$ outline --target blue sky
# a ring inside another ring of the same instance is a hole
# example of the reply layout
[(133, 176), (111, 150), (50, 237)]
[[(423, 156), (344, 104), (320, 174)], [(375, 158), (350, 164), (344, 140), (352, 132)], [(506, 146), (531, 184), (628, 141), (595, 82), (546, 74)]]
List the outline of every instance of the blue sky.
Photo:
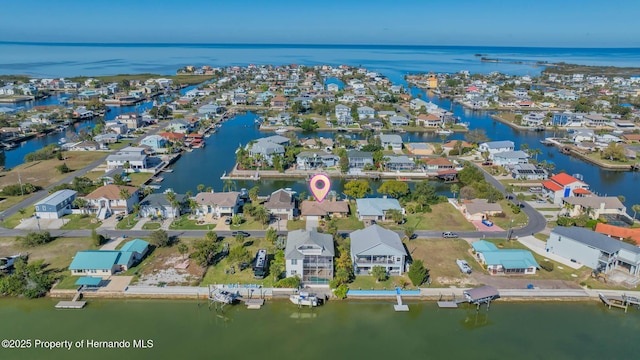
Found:
[(390, 44), (569, 47), (640, 47), (640, 28), (636, 15), (640, 13), (640, 1), (544, 0), (531, 1), (509, 0), (422, 0), (418, 1), (386, 0), (352, 1), (347, 0), (301, 1), (229, 1), (207, 0), (174, 1), (156, 0), (55, 0), (4, 1), (0, 9), (0, 41), (53, 42), (134, 42), (185, 43), (274, 43), (313, 44)]

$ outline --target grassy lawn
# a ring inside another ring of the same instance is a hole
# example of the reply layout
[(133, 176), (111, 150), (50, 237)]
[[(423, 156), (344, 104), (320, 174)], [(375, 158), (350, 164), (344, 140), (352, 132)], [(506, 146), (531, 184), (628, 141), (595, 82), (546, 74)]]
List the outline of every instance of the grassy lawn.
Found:
[[(237, 283), (244, 284), (260, 284), (267, 288), (273, 286), (273, 276), (268, 275), (263, 279), (254, 279), (252, 271), (250, 267), (240, 272), (238, 265), (230, 262), (227, 258), (223, 258), (220, 262), (209, 267), (206, 272), (200, 285), (203, 286), (210, 284), (233, 284)], [(250, 255), (253, 257), (259, 249), (266, 249), (269, 257), (268, 262), (272, 259), (275, 249), (273, 245), (268, 242), (263, 238), (250, 238), (245, 239), (245, 245)], [(228, 242), (231, 248), (239, 245), (233, 238), (225, 238), (222, 242)], [(233, 264), (235, 267), (235, 274), (227, 273)]]
[[(526, 278), (537, 279), (548, 279), (574, 281), (574, 282), (578, 283), (589, 277), (591, 272), (591, 269), (585, 267), (575, 270), (565, 266), (552, 260), (547, 259), (555, 265), (553, 271), (549, 272), (543, 269), (538, 270), (535, 275), (526, 275)], [(530, 250), (518, 241), (511, 241), (507, 242), (505, 239), (486, 239), (502, 249), (519, 249)], [(533, 252), (531, 252), (536, 261), (540, 264), (545, 261), (546, 258)], [(572, 274), (577, 275), (575, 278)]]
[(548, 207), (550, 208), (536, 208), (537, 211), (558, 211), (562, 208), (560, 207), (552, 207), (554, 208)]
[(105, 172), (103, 171), (90, 171), (85, 174), (84, 177), (88, 178), (91, 180), (95, 181), (101, 177), (104, 176)]
[(125, 147), (130, 145), (132, 141), (132, 139), (123, 139), (115, 143), (109, 145), (109, 149), (114, 150), (119, 150)]
[(408, 285), (405, 288), (415, 289), (410, 280), (407, 276), (391, 276), (385, 281), (380, 282), (376, 282), (376, 280), (373, 276), (361, 275), (356, 277), (354, 281), (348, 285), (349, 288), (355, 290), (391, 290), (397, 287), (402, 287), (403, 283)]
[(162, 224), (157, 222), (146, 222), (146, 223), (142, 225), (142, 229), (145, 230), (156, 230), (160, 228)]
[(201, 225), (197, 224), (197, 220), (189, 219), (187, 215), (185, 215), (178, 219), (173, 221), (170, 226), (170, 230), (212, 230), (216, 228), (216, 224), (207, 224)]
[(47, 244), (35, 247), (26, 248), (15, 242), (15, 238), (4, 237), (0, 239), (0, 254), (12, 255), (22, 253), (29, 253), (29, 260), (35, 260), (42, 259), (48, 264), (50, 269), (66, 269), (69, 265), (76, 252), (84, 250), (97, 248), (93, 244), (91, 238), (59, 238)]
[(120, 220), (116, 226), (116, 229), (121, 230), (129, 230), (135, 226), (138, 221), (138, 219), (135, 214), (131, 214), (127, 216), (125, 216), (121, 221)]
[(337, 226), (339, 230), (353, 230), (364, 229), (364, 223), (357, 218), (356, 211), (356, 207), (355, 202), (350, 202), (349, 206), (350, 210), (350, 216), (343, 218), (336, 218)]
[(131, 182), (127, 185), (138, 187), (143, 184), (153, 176), (153, 174), (149, 173), (130, 173), (126, 175), (131, 179)]
[(230, 229), (233, 230), (264, 230), (266, 229), (266, 225), (264, 225), (260, 222), (250, 217), (246, 217), (241, 224), (237, 225), (230, 225)]
[(23, 196), (9, 196), (5, 197), (0, 200), (0, 211), (3, 211), (14, 205), (15, 205), (31, 196), (31, 194)]
[[(13, 168), (9, 172), (4, 172), (2, 177), (0, 177), (0, 188), (7, 185), (19, 183), (18, 174), (19, 172), (22, 183), (30, 183), (45, 188), (62, 179), (70, 175), (73, 175), (73, 171), (82, 169), (94, 161), (107, 156), (106, 152), (77, 151), (79, 152), (64, 152), (65, 160), (52, 159), (25, 163)], [(54, 168), (65, 163), (72, 171), (69, 173), (61, 174)]]
[(462, 239), (416, 239), (407, 243), (407, 248), (413, 259), (419, 259), (423, 261), (426, 268), (430, 270), (431, 287), (436, 287), (463, 286), (472, 282), (468, 281), (468, 275), (462, 273), (456, 263), (456, 259), (465, 259), (474, 271), (481, 271), (481, 267), (473, 258), (469, 251), (470, 247), (468, 243)]
[(521, 210), (519, 214), (515, 214), (509, 204), (508, 200), (503, 199), (498, 202), (501, 206), (506, 217), (491, 217), (490, 220), (494, 222), (498, 226), (506, 230), (511, 226), (514, 228), (518, 228), (524, 226), (528, 222), (528, 218), (526, 214)]
[(388, 228), (395, 230), (402, 230), (406, 228), (413, 228), (416, 230), (437, 230), (458, 231), (475, 230), (474, 226), (464, 218), (464, 216), (449, 203), (442, 203), (431, 206), (432, 212), (426, 213), (410, 214), (406, 216), (407, 222), (402, 225), (392, 225)]
[(582, 154), (592, 159), (604, 164), (615, 165), (630, 165), (635, 164), (635, 160), (627, 160), (627, 159), (620, 161), (612, 161), (608, 159), (602, 158), (599, 152), (592, 152), (594, 153), (590, 153)]
[(65, 224), (60, 229), (67, 230), (93, 229), (94, 229), (100, 226), (100, 222), (94, 216), (75, 214), (63, 216), (63, 220), (65, 220)]
[(81, 277), (77, 276), (72, 276), (70, 271), (64, 271), (59, 282), (58, 283), (55, 287), (55, 289), (70, 290), (79, 288), (79, 286), (74, 283)]
[(14, 228), (18, 225), (19, 225), (22, 219), (25, 219), (30, 217), (34, 215), (35, 210), (35, 206), (30, 206), (26, 208), (25, 209), (25, 214), (23, 215), (18, 212), (4, 219), (2, 223), (3, 227), (8, 228)]
[(302, 229), (306, 229), (306, 221), (304, 220), (288, 220), (287, 223), (287, 230), (290, 231), (298, 230)]

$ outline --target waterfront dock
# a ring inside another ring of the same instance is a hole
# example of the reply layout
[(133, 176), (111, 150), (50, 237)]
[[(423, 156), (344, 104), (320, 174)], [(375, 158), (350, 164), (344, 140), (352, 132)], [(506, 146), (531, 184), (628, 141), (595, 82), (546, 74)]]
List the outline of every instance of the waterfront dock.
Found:
[(56, 309), (82, 309), (86, 305), (87, 301), (82, 301), (78, 300), (82, 297), (82, 292), (78, 291), (75, 295), (73, 299), (70, 301), (59, 301), (55, 306)]

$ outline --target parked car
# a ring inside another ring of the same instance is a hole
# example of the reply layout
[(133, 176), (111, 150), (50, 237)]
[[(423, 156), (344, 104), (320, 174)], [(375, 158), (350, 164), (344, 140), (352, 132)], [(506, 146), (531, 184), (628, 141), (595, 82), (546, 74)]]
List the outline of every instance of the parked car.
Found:
[(442, 235), (443, 238), (457, 238), (458, 236), (458, 234), (451, 232), (443, 232)]
[(459, 268), (463, 273), (470, 274), (472, 273), (472, 269), (471, 268), (465, 260), (457, 259), (456, 262)]
[(226, 225), (231, 225), (232, 223), (232, 218), (230, 217), (226, 217), (224, 223)]
[(233, 231), (232, 233), (232, 237), (233, 235), (234, 237), (239, 235), (243, 235), (244, 237), (248, 237), (251, 235), (247, 232), (243, 231)]
[(486, 219), (483, 219), (481, 223), (488, 227), (489, 227), (493, 226), (493, 222)]

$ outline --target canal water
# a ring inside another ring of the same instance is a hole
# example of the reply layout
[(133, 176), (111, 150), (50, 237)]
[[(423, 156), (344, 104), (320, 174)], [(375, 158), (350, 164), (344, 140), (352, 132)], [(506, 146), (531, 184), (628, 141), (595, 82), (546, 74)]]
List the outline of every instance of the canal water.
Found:
[(0, 303), (1, 339), (59, 340), (82, 341), (130, 341), (133, 348), (133, 340), (153, 340), (153, 348), (101, 349), (75, 348), (71, 350), (17, 349), (0, 349), (2, 360), (17, 359), (172, 359), (363, 359), (629, 359), (640, 351), (637, 335), (640, 330), (640, 312), (633, 310), (626, 314), (620, 310), (608, 310), (598, 303), (493, 303), (489, 312), (484, 307), (477, 313), (475, 307), (454, 309), (438, 309), (434, 302), (409, 303), (410, 312), (394, 313), (391, 301), (333, 301), (320, 308), (298, 308), (287, 301), (270, 301), (260, 310), (247, 310), (243, 305), (227, 306), (223, 313), (208, 309), (206, 301), (90, 300), (84, 310), (54, 310), (55, 302), (49, 299), (31, 300), (1, 299)]

